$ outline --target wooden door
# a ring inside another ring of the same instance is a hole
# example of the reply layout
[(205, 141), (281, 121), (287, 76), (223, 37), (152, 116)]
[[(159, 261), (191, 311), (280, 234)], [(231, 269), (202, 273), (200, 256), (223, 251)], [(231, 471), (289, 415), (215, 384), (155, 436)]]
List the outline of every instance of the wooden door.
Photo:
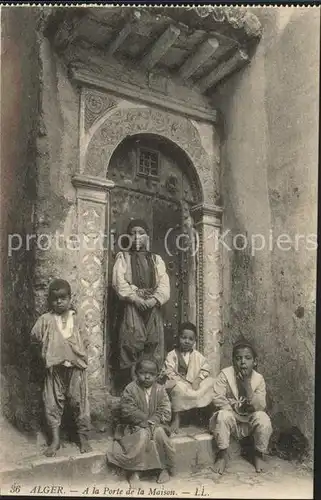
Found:
[[(191, 191), (186, 178), (175, 157), (171, 157), (171, 152), (160, 144), (149, 139), (144, 141), (136, 141), (130, 138), (116, 150), (109, 166), (109, 178), (114, 180), (115, 186), (111, 192), (110, 200), (109, 226), (111, 233), (111, 242), (108, 260), (108, 283), (107, 332), (106, 339), (108, 343), (109, 363), (112, 367), (117, 355), (117, 327), (116, 323), (117, 309), (117, 298), (111, 286), (112, 272), (116, 254), (120, 249), (119, 242), (124, 246), (122, 235), (126, 235), (128, 222), (132, 218), (143, 218), (151, 229), (150, 235), (151, 251), (160, 255), (164, 260), (170, 280), (170, 300), (162, 307), (164, 322), (165, 348), (167, 352), (172, 349), (175, 343), (178, 327), (181, 321), (188, 319), (188, 301), (189, 293), (188, 288), (195, 277), (188, 277), (189, 269), (189, 263), (186, 251), (182, 250), (182, 241), (180, 237), (184, 230), (182, 207), (183, 198), (191, 196)], [(138, 170), (142, 165), (144, 176)], [(159, 163), (155, 166), (156, 159)]]

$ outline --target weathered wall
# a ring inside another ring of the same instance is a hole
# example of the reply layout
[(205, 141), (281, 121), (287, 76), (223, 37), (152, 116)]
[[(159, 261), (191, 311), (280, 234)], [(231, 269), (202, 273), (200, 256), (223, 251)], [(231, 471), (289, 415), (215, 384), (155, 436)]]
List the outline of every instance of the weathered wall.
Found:
[[(30, 8), (1, 8), (1, 15), (1, 148), (1, 273), (2, 284), (1, 303), (1, 399), (3, 413), (20, 427), (31, 428), (35, 422), (31, 394), (36, 394), (30, 369), (29, 333), (33, 320), (33, 293), (32, 289), (33, 267), (33, 252), (27, 250), (26, 243), (27, 235), (33, 233), (33, 221), (36, 175), (36, 143), (39, 84), (38, 77), (38, 46), (35, 27), (36, 23), (35, 11)], [(12, 252), (8, 251), (8, 240), (12, 234)]]
[[(259, 368), (266, 378), (271, 397), (271, 410), (277, 426), (282, 421), (297, 427), (308, 439), (311, 448), (313, 441), (315, 311), (316, 262), (315, 240), (308, 240), (309, 235), (317, 232), (317, 202), (319, 75), (320, 12), (316, 9), (254, 9), (263, 24), (264, 34), (252, 62), (242, 73), (235, 76), (216, 94), (215, 103), (221, 110), (224, 117), (224, 143), (222, 147), (222, 180), (223, 202), (225, 209), (223, 225), (225, 231), (231, 231), (224, 240), (231, 245), (233, 236), (242, 233), (250, 240), (256, 233), (265, 237), (266, 247), (255, 252), (250, 244), (243, 251), (223, 249), (224, 323), (225, 342), (222, 352), (222, 365), (230, 363), (231, 343), (242, 332), (255, 342), (259, 352)], [(286, 232), (294, 243), (296, 234), (304, 235), (297, 245), (283, 243), (280, 250), (276, 244), (277, 236)], [(238, 239), (235, 244), (241, 248), (244, 240)], [(261, 246), (263, 240), (258, 236), (256, 246)], [(270, 250), (271, 235), (274, 242)]]

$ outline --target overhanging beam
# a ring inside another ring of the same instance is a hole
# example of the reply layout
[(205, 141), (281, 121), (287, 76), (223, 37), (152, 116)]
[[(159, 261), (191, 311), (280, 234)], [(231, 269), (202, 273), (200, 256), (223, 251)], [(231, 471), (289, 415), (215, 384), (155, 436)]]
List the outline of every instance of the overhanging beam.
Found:
[(235, 71), (239, 69), (250, 61), (248, 54), (244, 50), (238, 49), (231, 58), (224, 62), (219, 65), (214, 69), (207, 75), (201, 78), (196, 84), (202, 93), (206, 92), (210, 87), (214, 87), (218, 82)]
[(214, 38), (210, 38), (203, 42), (195, 54), (188, 58), (181, 67), (179, 71), (181, 77), (186, 80), (192, 76), (198, 69), (202, 67), (203, 64), (215, 53), (219, 46), (218, 40)]
[(113, 42), (109, 45), (108, 49), (108, 53), (109, 55), (113, 55), (120, 47), (128, 36), (132, 31), (135, 23), (139, 20), (141, 16), (140, 12), (136, 11), (134, 11), (132, 19), (126, 23), (122, 29), (117, 35)]
[(180, 35), (180, 29), (172, 25), (170, 25), (165, 31), (157, 40), (153, 45), (148, 53), (144, 57), (141, 62), (142, 67), (147, 70), (151, 70), (157, 63), (166, 53), (169, 49), (174, 43)]

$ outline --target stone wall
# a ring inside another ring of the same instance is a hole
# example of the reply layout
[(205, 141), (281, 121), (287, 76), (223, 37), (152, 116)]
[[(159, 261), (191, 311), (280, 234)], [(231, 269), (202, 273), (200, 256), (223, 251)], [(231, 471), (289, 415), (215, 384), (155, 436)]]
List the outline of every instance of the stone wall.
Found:
[[(249, 245), (243, 250), (223, 250), (224, 326), (225, 343), (222, 352), (222, 365), (230, 364), (231, 342), (242, 332), (255, 342), (259, 352), (259, 369), (264, 375), (268, 384), (270, 407), (276, 427), (293, 426), (298, 428), (308, 440), (312, 450), (314, 423), (314, 364), (316, 263), (315, 238), (308, 236), (317, 232), (318, 121), (319, 97), (319, 50), (320, 34), (319, 13), (317, 9), (290, 8), (254, 9), (264, 28), (263, 38), (250, 65), (221, 88), (215, 97), (215, 103), (224, 116), (222, 156), (222, 185), (224, 212), (223, 231), (230, 231), (225, 240), (228, 244), (239, 232), (251, 240), (252, 235), (261, 234), (265, 239), (267, 247), (257, 252)], [(276, 238), (283, 233), (288, 234), (294, 243), (296, 234), (303, 235), (296, 245), (284, 243), (281, 251), (276, 245)], [(235, 244), (241, 248), (245, 239), (239, 238)], [(262, 237), (257, 237), (256, 246), (262, 246)], [(274, 243), (270, 250), (272, 236)]]
[[(30, 355), (29, 336), (34, 317), (33, 283), (34, 256), (31, 242), (28, 251), (27, 237), (34, 232), (34, 207), (36, 191), (36, 140), (38, 125), (37, 117), (39, 93), (38, 66), (39, 66), (35, 10), (30, 8), (2, 8), (1, 10), (1, 95), (1, 236), (1, 276), (2, 282), (1, 305), (1, 400), (3, 413), (20, 428), (32, 428), (37, 418), (33, 397), (37, 399), (37, 390), (34, 385), (34, 374)], [(10, 237), (12, 250), (7, 249)]]

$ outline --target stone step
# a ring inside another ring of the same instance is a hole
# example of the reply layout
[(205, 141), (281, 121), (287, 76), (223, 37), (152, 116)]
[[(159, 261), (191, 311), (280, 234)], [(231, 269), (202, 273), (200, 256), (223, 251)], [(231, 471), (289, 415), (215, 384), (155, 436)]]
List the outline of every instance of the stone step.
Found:
[[(93, 452), (81, 455), (78, 450), (71, 454), (49, 458), (44, 456), (40, 458), (30, 460), (26, 460), (18, 465), (2, 468), (1, 474), (2, 492), (4, 492), (5, 485), (15, 484), (39, 484), (40, 480), (45, 478), (46, 483), (58, 484), (62, 481), (88, 477), (92, 483), (96, 480), (106, 479), (110, 473), (106, 466), (106, 449), (112, 446), (112, 438), (106, 438), (108, 439), (92, 442)], [(177, 459), (177, 472), (194, 472), (214, 463), (215, 455), (215, 444), (212, 435), (206, 432), (181, 435), (172, 437), (176, 447)], [(238, 443), (232, 442), (230, 450), (232, 455), (239, 452), (239, 448)]]

